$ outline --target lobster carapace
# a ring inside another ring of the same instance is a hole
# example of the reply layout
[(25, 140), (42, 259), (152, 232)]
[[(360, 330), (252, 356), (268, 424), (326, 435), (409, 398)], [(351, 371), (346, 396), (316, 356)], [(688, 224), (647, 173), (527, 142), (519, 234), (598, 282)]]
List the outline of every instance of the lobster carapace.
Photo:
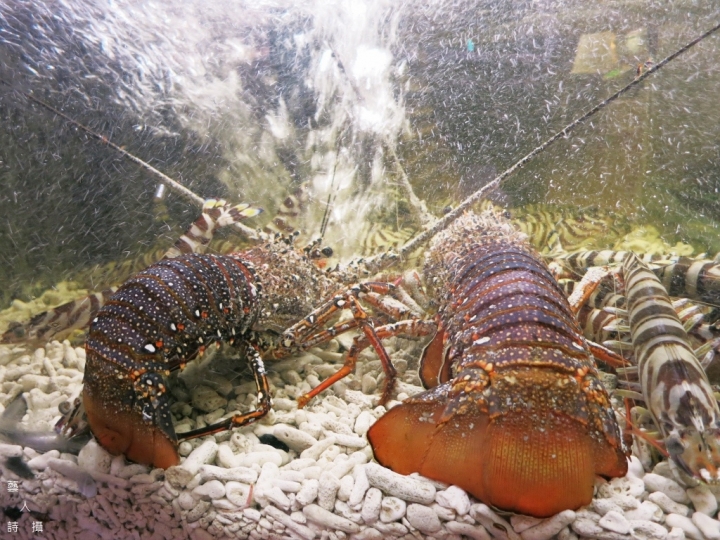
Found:
[(404, 475), (413, 472), (461, 487), (483, 501), (503, 509), (543, 517), (591, 502), (595, 474), (610, 477), (625, 475), (627, 468), (625, 452), (607, 392), (602, 387), (591, 355), (562, 292), (545, 265), (510, 225), (494, 214), (467, 214), (438, 236), (427, 253), (426, 281), (440, 301), (437, 319), (439, 330), (422, 357), (421, 377), (430, 389), (397, 405), (375, 423), (368, 433), (377, 461)]

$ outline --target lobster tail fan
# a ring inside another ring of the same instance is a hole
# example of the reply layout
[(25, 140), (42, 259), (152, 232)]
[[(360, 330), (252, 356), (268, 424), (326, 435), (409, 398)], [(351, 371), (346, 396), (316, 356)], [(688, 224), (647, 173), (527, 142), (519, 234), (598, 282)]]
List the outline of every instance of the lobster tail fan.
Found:
[(412, 398), (393, 408), (370, 428), (368, 436), (377, 460), (383, 465), (403, 474), (417, 472), (426, 477), (459, 486), (481, 500), (501, 508), (538, 517), (546, 517), (568, 508), (576, 508), (591, 501), (595, 471), (592, 442), (581, 423), (565, 416), (547, 413), (541, 422), (532, 414), (511, 413), (491, 419), (475, 402), (460, 402), (450, 396), (450, 382)]
[(144, 421), (132, 410), (126, 410), (122, 408), (105, 406), (101, 399), (97, 399), (86, 385), (83, 392), (83, 400), (90, 426), (100, 445), (113, 455), (124, 454), (129, 460), (161, 468), (167, 468), (180, 462), (176, 447), (176, 443), (170, 440), (158, 426)]
[(417, 472), (426, 477), (457, 485), (474, 494), (472, 486), (482, 486), (483, 466), (476, 453), (486, 444), (487, 415), (475, 408), (467, 414), (456, 415), (448, 421), (442, 420), (445, 415), (450, 385), (446, 383), (411, 398), (390, 410), (373, 425), (368, 432), (368, 439), (372, 446), (375, 457), (382, 465), (402, 474)]

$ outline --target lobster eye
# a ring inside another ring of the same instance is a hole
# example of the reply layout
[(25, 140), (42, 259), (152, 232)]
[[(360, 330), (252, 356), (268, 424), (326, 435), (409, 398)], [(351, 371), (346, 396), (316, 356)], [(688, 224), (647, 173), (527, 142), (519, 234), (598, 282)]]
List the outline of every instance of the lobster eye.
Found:
[(680, 438), (676, 435), (669, 435), (665, 441), (666, 449), (671, 456), (679, 455), (683, 453), (685, 448)]

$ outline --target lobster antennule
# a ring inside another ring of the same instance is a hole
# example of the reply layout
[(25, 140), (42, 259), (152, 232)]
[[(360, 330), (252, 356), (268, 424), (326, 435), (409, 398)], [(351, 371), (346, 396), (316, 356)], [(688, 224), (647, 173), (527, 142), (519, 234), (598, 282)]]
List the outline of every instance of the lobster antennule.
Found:
[(124, 411), (108, 407), (93, 397), (91, 392), (83, 390), (83, 400), (90, 426), (100, 445), (113, 455), (123, 454), (132, 461), (164, 469), (178, 464), (180, 460), (174, 443), (157, 427), (140, 419), (131, 411)]
[(624, 458), (593, 440), (583, 423), (564, 415), (547, 412), (539, 425), (537, 416), (519, 411), (492, 418), (475, 403), (457, 408), (452, 407), (450, 397), (451, 383), (447, 383), (412, 398), (393, 408), (374, 424), (368, 432), (368, 438), (380, 463), (400, 473), (418, 472), (426, 477), (459, 486), (481, 500), (501, 508), (538, 517), (547, 517), (569, 508), (577, 508), (591, 502), (595, 474), (617, 476), (623, 473)]

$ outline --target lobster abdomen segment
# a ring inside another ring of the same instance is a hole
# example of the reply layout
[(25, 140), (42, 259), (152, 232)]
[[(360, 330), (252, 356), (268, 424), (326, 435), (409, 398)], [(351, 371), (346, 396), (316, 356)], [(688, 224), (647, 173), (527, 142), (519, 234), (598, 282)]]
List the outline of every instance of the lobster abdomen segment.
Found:
[(173, 427), (164, 377), (190, 360), (206, 346), (215, 341), (241, 339), (257, 319), (259, 286), (250, 265), (232, 256), (188, 255), (158, 262), (125, 282), (98, 313), (91, 326), (86, 345), (87, 358), (84, 382), (83, 399), (90, 427), (102, 446), (112, 453), (125, 455), (131, 460), (166, 468), (180, 461), (176, 448), (177, 438)]

